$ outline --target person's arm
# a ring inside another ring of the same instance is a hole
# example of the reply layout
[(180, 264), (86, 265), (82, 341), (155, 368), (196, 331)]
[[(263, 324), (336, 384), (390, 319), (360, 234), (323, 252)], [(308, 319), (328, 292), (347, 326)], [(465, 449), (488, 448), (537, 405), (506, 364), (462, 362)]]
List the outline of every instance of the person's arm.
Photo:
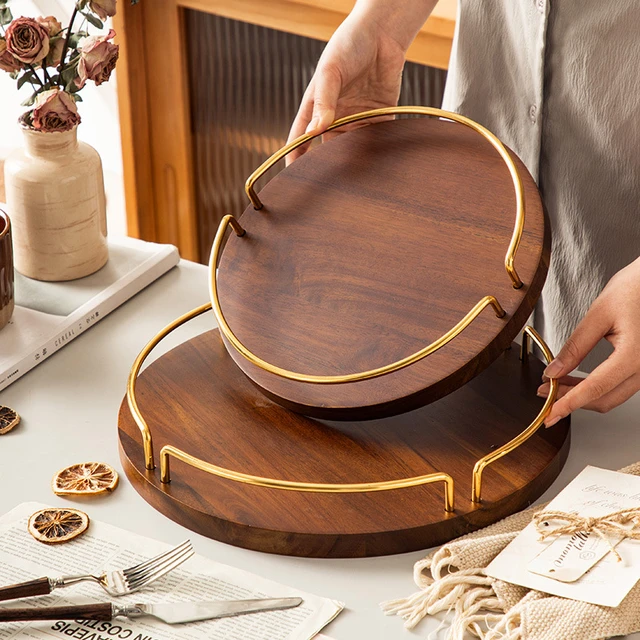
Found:
[[(306, 132), (322, 132), (337, 118), (370, 109), (397, 105), (406, 51), (435, 6), (438, 0), (358, 0), (352, 11), (336, 31), (327, 45), (318, 63), (316, 70), (303, 98), (289, 135), (289, 142)], [(290, 154), (288, 160), (292, 161), (305, 151), (301, 148)]]
[[(640, 389), (640, 257), (628, 266), (617, 273), (609, 282), (552, 363), (545, 370), (546, 376), (559, 378), (559, 397), (545, 422), (546, 426), (550, 426), (577, 409), (582, 408), (606, 412), (623, 403)], [(615, 347), (609, 358), (584, 379), (567, 375), (577, 368), (586, 356), (603, 337)], [(538, 390), (538, 395), (545, 397), (549, 394), (549, 383), (545, 382)]]

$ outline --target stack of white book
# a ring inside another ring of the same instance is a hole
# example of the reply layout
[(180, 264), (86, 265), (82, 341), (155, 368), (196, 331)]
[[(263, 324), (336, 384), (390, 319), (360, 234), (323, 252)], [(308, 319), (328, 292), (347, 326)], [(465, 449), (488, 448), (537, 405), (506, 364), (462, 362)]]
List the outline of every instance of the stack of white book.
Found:
[(145, 242), (130, 238), (109, 239), (109, 261), (101, 270), (87, 277), (67, 282), (43, 282), (27, 278), (15, 272), (15, 311), (8, 325), (0, 331), (0, 391), (99, 321), (108, 314), (176, 265), (180, 258), (176, 247)]

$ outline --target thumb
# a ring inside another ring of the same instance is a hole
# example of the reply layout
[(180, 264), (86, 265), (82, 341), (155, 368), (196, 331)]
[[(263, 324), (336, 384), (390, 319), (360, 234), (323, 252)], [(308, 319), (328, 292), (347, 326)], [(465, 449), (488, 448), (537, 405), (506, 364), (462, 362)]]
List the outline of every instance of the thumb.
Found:
[(568, 339), (556, 357), (545, 369), (544, 376), (551, 378), (557, 378), (567, 375), (577, 367), (595, 346), (608, 332), (611, 328), (611, 321), (603, 305), (599, 305), (596, 301)]
[(335, 120), (336, 108), (342, 85), (341, 74), (332, 67), (326, 67), (320, 71), (317, 76), (314, 97), (312, 118), (307, 127), (305, 133), (320, 133), (326, 130), (329, 125)]

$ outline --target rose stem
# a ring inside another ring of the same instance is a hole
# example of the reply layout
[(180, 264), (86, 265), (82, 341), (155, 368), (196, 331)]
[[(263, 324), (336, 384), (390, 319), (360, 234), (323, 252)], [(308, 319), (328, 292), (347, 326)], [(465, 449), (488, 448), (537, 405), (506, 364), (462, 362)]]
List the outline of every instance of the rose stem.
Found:
[(60, 76), (60, 81), (59, 86), (63, 86), (62, 72), (65, 66), (65, 60), (68, 49), (69, 41), (72, 34), (73, 23), (75, 19), (78, 12), (78, 4), (76, 3), (70, 20), (68, 29), (63, 48), (61, 57)]
[(44, 84), (40, 78), (37, 74), (35, 69), (32, 64), (27, 64), (27, 67), (30, 69), (40, 85), (41, 88), (44, 88)]
[(41, 67), (44, 73), (45, 79), (49, 82), (51, 82), (51, 78), (47, 71), (44, 59), (41, 64)]

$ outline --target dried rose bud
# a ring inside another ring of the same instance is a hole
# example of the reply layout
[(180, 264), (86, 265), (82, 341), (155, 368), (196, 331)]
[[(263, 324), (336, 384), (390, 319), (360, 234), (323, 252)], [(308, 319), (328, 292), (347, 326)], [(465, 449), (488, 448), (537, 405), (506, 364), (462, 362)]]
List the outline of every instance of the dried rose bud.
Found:
[(38, 95), (35, 104), (32, 114), (32, 126), (35, 130), (45, 132), (59, 132), (71, 130), (75, 126), (80, 123), (80, 119), (75, 102), (71, 96), (58, 88), (54, 88)]
[(46, 29), (50, 37), (58, 36), (62, 31), (62, 24), (53, 16), (48, 16), (46, 17), (40, 17), (36, 18), (36, 22), (37, 22)]
[(11, 22), (6, 32), (6, 42), (7, 50), (17, 59), (27, 64), (31, 64), (38, 63), (46, 57), (49, 51), (49, 38), (48, 29), (40, 24), (36, 20), (25, 17), (19, 17)]
[(103, 21), (110, 17), (114, 16), (116, 12), (116, 0), (90, 0), (89, 4), (90, 10), (94, 13)]
[(4, 38), (0, 38), (0, 69), (10, 73), (20, 70), (23, 66), (23, 63), (15, 58), (7, 49), (6, 41)]
[(81, 57), (78, 66), (78, 77), (76, 81), (77, 86), (82, 88), (89, 79), (94, 81), (97, 86), (108, 80), (117, 62), (120, 47), (107, 41), (111, 39), (115, 36), (115, 32), (112, 28), (106, 36), (91, 36), (84, 39), (80, 46)]

